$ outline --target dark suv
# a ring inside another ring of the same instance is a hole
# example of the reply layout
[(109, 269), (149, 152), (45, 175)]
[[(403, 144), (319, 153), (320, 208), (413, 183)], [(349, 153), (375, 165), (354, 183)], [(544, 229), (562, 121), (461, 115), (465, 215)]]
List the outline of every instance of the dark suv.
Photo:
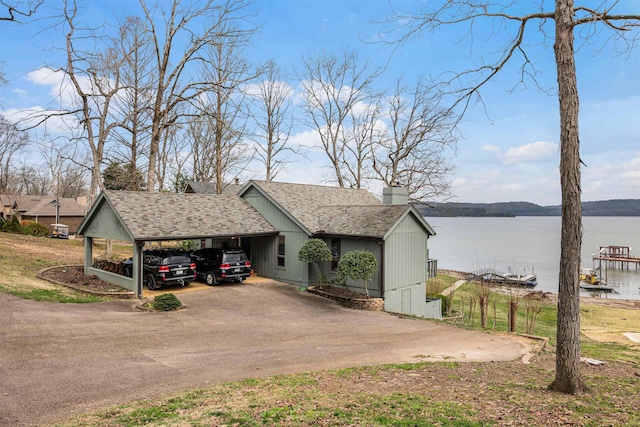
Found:
[(251, 275), (251, 263), (242, 249), (236, 248), (205, 248), (191, 252), (191, 260), (196, 264), (196, 273), (197, 277), (202, 278), (209, 285), (216, 285), (224, 281), (234, 281), (241, 282)]
[[(150, 250), (143, 253), (143, 269), (144, 279), (149, 290), (154, 290), (159, 288), (164, 285), (173, 284), (179, 284), (183, 286), (188, 286), (195, 278), (195, 264), (191, 260), (188, 253), (183, 251), (167, 250)], [(123, 269), (124, 275), (132, 277), (132, 258), (123, 262)]]

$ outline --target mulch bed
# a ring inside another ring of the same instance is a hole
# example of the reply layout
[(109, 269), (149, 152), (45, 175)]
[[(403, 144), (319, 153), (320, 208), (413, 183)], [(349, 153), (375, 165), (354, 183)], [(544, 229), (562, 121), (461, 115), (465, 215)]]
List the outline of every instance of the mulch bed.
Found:
[(321, 286), (314, 286), (313, 288), (327, 294), (338, 297), (350, 299), (370, 299), (375, 297), (357, 292), (341, 287), (332, 286), (328, 285), (323, 285)]
[(83, 266), (64, 266), (51, 268), (43, 271), (38, 275), (42, 278), (63, 284), (66, 284), (75, 289), (80, 290), (84, 290), (93, 293), (115, 294), (120, 293), (131, 293), (131, 291), (100, 279), (94, 275), (85, 275)]

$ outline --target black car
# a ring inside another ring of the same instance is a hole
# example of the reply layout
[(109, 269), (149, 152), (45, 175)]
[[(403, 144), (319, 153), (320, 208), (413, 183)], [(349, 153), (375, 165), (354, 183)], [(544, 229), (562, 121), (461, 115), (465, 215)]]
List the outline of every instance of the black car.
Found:
[(216, 285), (222, 282), (241, 282), (250, 276), (251, 272), (251, 263), (243, 250), (236, 248), (205, 248), (191, 252), (191, 259), (195, 264), (197, 277), (202, 278), (209, 285)]
[[(167, 250), (150, 250), (143, 253), (143, 269), (144, 279), (149, 290), (154, 290), (159, 288), (164, 285), (174, 284), (178, 284), (182, 286), (188, 286), (195, 278), (195, 264), (191, 260), (188, 253), (183, 251)], [(125, 276), (132, 277), (132, 258), (123, 262), (123, 272)]]

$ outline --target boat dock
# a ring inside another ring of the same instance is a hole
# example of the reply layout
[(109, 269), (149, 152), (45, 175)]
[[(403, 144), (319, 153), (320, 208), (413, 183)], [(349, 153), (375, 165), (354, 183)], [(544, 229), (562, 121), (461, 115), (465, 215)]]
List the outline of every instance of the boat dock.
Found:
[(599, 253), (592, 255), (594, 267), (597, 261), (601, 265), (603, 261), (607, 267), (618, 268), (624, 270), (628, 270), (633, 266), (637, 272), (640, 268), (640, 256), (632, 255), (630, 253), (631, 248), (627, 246), (599, 246)]

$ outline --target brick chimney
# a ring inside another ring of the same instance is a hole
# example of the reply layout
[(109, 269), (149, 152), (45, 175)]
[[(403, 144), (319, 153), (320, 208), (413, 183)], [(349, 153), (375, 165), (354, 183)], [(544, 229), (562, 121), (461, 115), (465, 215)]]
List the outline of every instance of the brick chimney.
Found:
[(389, 187), (383, 188), (383, 204), (390, 205), (408, 205), (408, 190), (400, 185), (397, 181)]

